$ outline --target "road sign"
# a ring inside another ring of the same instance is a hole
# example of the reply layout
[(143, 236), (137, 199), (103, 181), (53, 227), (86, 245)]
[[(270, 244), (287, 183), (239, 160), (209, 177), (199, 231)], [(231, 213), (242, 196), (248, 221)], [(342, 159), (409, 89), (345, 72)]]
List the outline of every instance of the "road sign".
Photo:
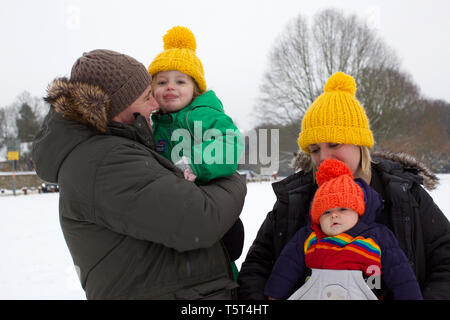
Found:
[(8, 151), (8, 160), (19, 160), (19, 152), (17, 151)]

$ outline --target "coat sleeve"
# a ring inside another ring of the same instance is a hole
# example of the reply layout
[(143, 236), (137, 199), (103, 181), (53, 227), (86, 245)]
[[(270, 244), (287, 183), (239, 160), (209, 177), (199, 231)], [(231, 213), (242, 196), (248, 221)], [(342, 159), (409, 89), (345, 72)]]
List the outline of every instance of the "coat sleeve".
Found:
[(238, 289), (238, 295), (241, 300), (265, 300), (264, 290), (266, 282), (271, 272), (274, 262), (274, 253), (273, 232), (274, 214), (272, 210), (267, 215), (259, 230), (255, 239), (252, 244), (242, 265), (239, 274), (238, 281), (240, 286)]
[(103, 160), (97, 170), (95, 178), (94, 213), (95, 223), (102, 225), (116, 232), (128, 235), (138, 239), (154, 242), (179, 251), (184, 251), (201, 248), (209, 247), (220, 240), (238, 218), (243, 207), (246, 190), (245, 180), (237, 174), (226, 178), (220, 179), (201, 187), (176, 175), (157, 160), (160, 156), (150, 153), (147, 149), (136, 147), (131, 144), (120, 144), (111, 150)]
[(436, 204), (431, 197), (421, 186), (417, 185), (413, 191), (419, 206), (422, 231), (425, 248), (426, 278), (422, 288), (423, 295), (425, 299), (450, 299), (450, 225), (449, 221)]
[(275, 264), (271, 274), (266, 284), (264, 292), (266, 296), (280, 300), (283, 299), (287, 299), (294, 291), (296, 283), (303, 277), (306, 269), (305, 262), (304, 248), (305, 236), (305, 228), (301, 228), (286, 245), (283, 249)]
[(208, 107), (200, 107), (193, 110), (189, 113), (188, 120), (189, 130), (194, 137), (190, 159), (193, 172), (198, 178), (199, 182), (205, 183), (215, 178), (227, 176), (233, 174), (237, 169), (240, 158), (244, 149), (244, 143), (240, 132), (234, 124), (231, 118), (224, 113)]
[(236, 261), (241, 255), (243, 250), (244, 242), (244, 226), (240, 218), (233, 225), (227, 232), (222, 239), (223, 243), (228, 251), (229, 256), (232, 261)]
[(423, 299), (419, 285), (406, 256), (399, 246), (396, 237), (388, 228), (383, 226), (381, 229), (383, 242), (381, 243), (382, 253), (381, 259), (382, 271), (382, 278), (388, 288), (392, 293), (395, 300), (419, 300)]

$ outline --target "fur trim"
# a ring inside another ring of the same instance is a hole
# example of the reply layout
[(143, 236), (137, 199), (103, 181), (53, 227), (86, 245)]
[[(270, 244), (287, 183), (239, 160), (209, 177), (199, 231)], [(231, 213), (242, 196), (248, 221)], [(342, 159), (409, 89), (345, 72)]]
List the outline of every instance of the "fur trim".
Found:
[[(404, 167), (408, 169), (412, 169), (416, 170), (419, 175), (423, 177), (423, 184), (427, 190), (434, 190), (438, 186), (439, 182), (439, 178), (424, 164), (412, 156), (405, 153), (396, 153), (385, 151), (372, 151), (370, 156), (382, 158), (396, 162), (400, 163)], [(290, 165), (291, 168), (296, 171), (301, 170), (308, 172), (308, 171), (312, 170), (312, 160), (310, 155), (301, 150), (297, 151), (299, 152), (294, 153), (294, 157)]]
[(313, 166), (312, 165), (312, 161), (311, 156), (302, 150), (298, 150), (297, 152), (294, 152), (294, 157), (291, 162), (289, 166), (292, 169), (296, 171), (300, 170), (308, 172), (312, 170)]
[(418, 174), (423, 177), (423, 183), (426, 189), (431, 190), (436, 189), (439, 183), (439, 178), (423, 163), (419, 161), (414, 157), (406, 153), (395, 153), (387, 151), (375, 151), (370, 154), (374, 156), (390, 160), (402, 164), (406, 168), (417, 170)]
[(110, 100), (108, 96), (100, 87), (82, 82), (75, 82), (65, 78), (57, 78), (47, 87), (47, 96), (43, 99), (50, 104), (55, 111), (62, 115), (63, 118), (73, 120), (81, 124), (86, 125), (104, 133), (107, 129), (108, 119), (108, 111), (110, 107)]

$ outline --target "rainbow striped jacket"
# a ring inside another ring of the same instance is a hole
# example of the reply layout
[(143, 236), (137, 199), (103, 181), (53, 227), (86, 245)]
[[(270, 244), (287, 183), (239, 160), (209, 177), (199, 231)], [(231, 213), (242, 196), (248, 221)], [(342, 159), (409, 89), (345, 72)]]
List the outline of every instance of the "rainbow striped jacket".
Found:
[(372, 275), (381, 275), (381, 260), (382, 252), (380, 246), (371, 238), (365, 238), (361, 236), (353, 237), (345, 233), (340, 234), (332, 237), (325, 237), (318, 241), (316, 233), (312, 232), (304, 243), (305, 264), (309, 268), (343, 270), (362, 270), (367, 276)]

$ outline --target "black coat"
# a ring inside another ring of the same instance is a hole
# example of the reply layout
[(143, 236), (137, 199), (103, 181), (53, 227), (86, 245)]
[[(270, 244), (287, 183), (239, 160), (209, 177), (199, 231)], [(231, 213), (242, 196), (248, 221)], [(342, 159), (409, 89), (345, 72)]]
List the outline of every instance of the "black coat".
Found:
[[(377, 221), (389, 227), (397, 237), (400, 247), (405, 253), (419, 283), (424, 299), (450, 299), (450, 223), (425, 190), (421, 187), (422, 178), (418, 173), (418, 168), (406, 166), (397, 162), (383, 158), (374, 158), (375, 162), (372, 166), (372, 177), (371, 186), (382, 196), (384, 203), (384, 208)], [(317, 187), (313, 182), (312, 175), (300, 171), (273, 185), (277, 200), (272, 211), (267, 216), (260, 228), (243, 264), (239, 276), (239, 299), (265, 299), (264, 288), (275, 262), (286, 244), (301, 227), (305, 226), (308, 214), (309, 206)], [(390, 292), (383, 292), (386, 298), (390, 297)]]

